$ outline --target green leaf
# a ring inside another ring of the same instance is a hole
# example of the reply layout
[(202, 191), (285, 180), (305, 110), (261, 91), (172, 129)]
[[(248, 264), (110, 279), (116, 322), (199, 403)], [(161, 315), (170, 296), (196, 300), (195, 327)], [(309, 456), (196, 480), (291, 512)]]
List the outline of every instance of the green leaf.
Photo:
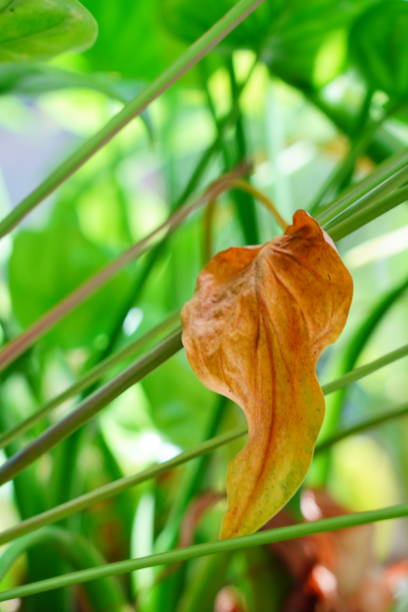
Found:
[(192, 442), (197, 443), (206, 421), (209, 407), (212, 402), (212, 394), (199, 383), (190, 372), (184, 355), (177, 355), (168, 361), (160, 368), (143, 380), (142, 384), (150, 401), (151, 415), (154, 425), (174, 443), (182, 447), (189, 447)]
[(0, 7), (0, 62), (21, 61), (32, 59), (47, 59), (64, 52), (84, 49), (93, 43), (97, 34), (97, 25), (94, 19), (81, 3), (76, 0), (2, 0)]
[(11, 62), (0, 64), (0, 94), (9, 94), (36, 95), (56, 90), (70, 88), (92, 89), (101, 92), (114, 99), (126, 102), (142, 90), (141, 84), (134, 81), (122, 81), (116, 80), (106, 75), (87, 75), (77, 72), (73, 72), (44, 64), (25, 62), (15, 64)]
[[(40, 549), (50, 546), (49, 553), (69, 562), (73, 569), (83, 569), (100, 565), (104, 560), (98, 551), (94, 548), (90, 542), (77, 535), (57, 527), (49, 527), (38, 530), (34, 533), (23, 537), (12, 544), (0, 555), (0, 580), (6, 574), (21, 555), (26, 554), (32, 549)], [(102, 612), (107, 609), (122, 610), (126, 602), (118, 582), (114, 579), (108, 578), (87, 584), (87, 594), (93, 609), (97, 612)], [(51, 563), (49, 567), (52, 576), (52, 568)]]
[[(98, 269), (107, 263), (110, 258), (109, 253), (85, 238), (79, 228), (71, 202), (67, 201), (66, 206), (58, 206), (50, 222), (44, 229), (38, 230), (27, 229), (20, 232), (15, 238), (9, 264), (9, 285), (14, 315), (22, 327), (27, 327)], [(91, 346), (99, 334), (104, 333), (109, 327), (112, 315), (112, 309), (124, 299), (125, 292), (128, 286), (127, 275), (123, 273), (115, 278), (104, 288), (74, 312), (55, 328), (48, 337), (50, 341), (65, 349), (83, 345)], [(35, 274), (30, 262), (35, 262)]]
[(358, 68), (370, 87), (383, 90), (392, 97), (400, 99), (408, 96), (408, 3), (404, 0), (388, 0), (375, 5), (364, 12), (355, 23), (350, 35), (350, 47)]
[(160, 12), (161, 4), (160, 0), (151, 0), (147, 2), (123, 0), (116, 0), (112, 2), (101, 2), (101, 0), (84, 0), (84, 4), (97, 20), (99, 27), (99, 34), (95, 45), (84, 54), (91, 71), (114, 72), (126, 77), (136, 78), (148, 81), (153, 79), (163, 70), (179, 55), (180, 46), (168, 36), (160, 20)]
[(277, 23), (273, 26), (270, 38), (262, 56), (272, 72), (285, 80), (301, 88), (308, 87), (312, 85), (322, 86), (339, 74), (345, 68), (347, 53), (347, 39), (348, 29), (355, 18), (367, 4), (367, 0), (349, 1), (343, 2), (340, 10), (338, 0), (314, 0), (305, 3), (301, 0), (289, 0)]
[[(123, 103), (128, 102), (144, 89), (140, 82), (133, 80), (120, 80), (109, 75), (95, 74), (85, 74), (66, 70), (44, 64), (29, 62), (18, 63), (8, 62), (0, 65), (0, 95), (9, 94), (16, 94), (34, 96), (61, 89), (89, 89), (103, 93), (108, 97)], [(153, 129), (149, 113), (146, 109), (140, 116), (145, 125), (151, 139), (153, 140)]]

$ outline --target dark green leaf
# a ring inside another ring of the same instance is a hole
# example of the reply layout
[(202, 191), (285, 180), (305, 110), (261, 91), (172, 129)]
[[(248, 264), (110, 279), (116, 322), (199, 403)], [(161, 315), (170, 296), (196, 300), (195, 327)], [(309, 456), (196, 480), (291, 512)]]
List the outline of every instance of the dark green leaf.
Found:
[(90, 68), (94, 71), (118, 73), (126, 77), (151, 80), (164, 70), (179, 53), (180, 47), (172, 41), (163, 28), (159, 18), (160, 0), (149, 0), (148, 2), (123, 0), (117, 0), (110, 2), (102, 2), (98, 0), (84, 0), (84, 4), (93, 14), (99, 24), (99, 34), (96, 43), (85, 55)]
[(300, 0), (289, 0), (276, 23), (272, 27), (271, 34), (263, 54), (264, 59), (273, 73), (287, 81), (302, 88), (314, 85), (321, 86), (330, 81), (344, 69), (347, 55), (347, 41), (348, 29), (355, 18), (364, 8), (369, 0), (360, 0), (354, 1), (344, 0), (340, 3), (336, 0), (313, 0), (307, 3)]
[(387, 0), (375, 5), (362, 14), (355, 24), (350, 35), (350, 45), (357, 66), (371, 88), (383, 90), (392, 97), (401, 98), (408, 96), (408, 2), (404, 0)]

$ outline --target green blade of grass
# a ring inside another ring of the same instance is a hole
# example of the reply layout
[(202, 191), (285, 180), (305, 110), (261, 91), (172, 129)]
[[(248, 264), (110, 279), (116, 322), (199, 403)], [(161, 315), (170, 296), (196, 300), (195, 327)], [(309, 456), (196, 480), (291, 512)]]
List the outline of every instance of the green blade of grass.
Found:
[[(373, 193), (373, 190), (380, 189), (381, 195), (387, 195), (390, 189), (392, 190), (408, 177), (408, 152), (404, 151), (386, 160), (364, 179), (345, 191), (342, 195), (331, 203), (323, 207), (317, 214), (322, 223), (332, 218), (343, 211), (366, 194)], [(402, 178), (401, 176), (401, 170), (403, 173)]]
[(328, 232), (332, 237), (336, 241), (344, 237), (397, 206), (404, 203), (408, 200), (408, 186), (404, 186), (396, 190), (385, 197), (380, 198), (372, 198), (359, 207), (343, 213), (325, 225)]
[[(206, 441), (157, 466), (153, 466), (133, 475), (122, 478), (94, 490), (28, 519), (0, 533), (0, 545), (15, 539), (38, 528), (59, 520), (84, 509), (96, 503), (117, 495), (129, 488), (160, 475), (175, 467), (208, 453), (225, 444), (246, 434), (246, 428), (241, 428), (226, 433)], [(408, 355), (408, 345), (407, 345), (355, 370), (340, 378), (322, 387), (323, 392), (327, 395), (391, 363), (396, 360)], [(389, 419), (396, 418), (390, 410), (385, 416)], [(372, 426), (372, 420), (367, 420), (368, 427)], [(360, 422), (359, 427), (361, 431), (365, 426)], [(344, 429), (340, 436), (347, 436)], [(325, 442), (326, 447), (331, 443)], [(317, 447), (316, 452), (320, 452)]]
[(0, 223), (0, 237), (4, 236), (12, 229), (31, 211), (75, 172), (91, 157), (106, 144), (133, 119), (141, 114), (152, 101), (156, 99), (195, 65), (265, 0), (240, 0), (228, 12), (194, 43), (165, 71), (144, 90), (128, 103), (97, 133), (86, 141), (62, 163), (32, 192), (13, 209)]
[(262, 531), (252, 535), (234, 538), (213, 542), (200, 544), (142, 558), (125, 560), (63, 575), (7, 590), (0, 593), (0, 601), (5, 601), (75, 584), (80, 584), (101, 578), (120, 575), (145, 568), (178, 563), (209, 555), (242, 550), (256, 546), (260, 546), (274, 542), (284, 541), (329, 531), (344, 529), (381, 521), (401, 518), (408, 516), (408, 503), (395, 506), (363, 512), (342, 515), (308, 523), (304, 523)]
[[(320, 190), (310, 208), (310, 211), (312, 215), (317, 211), (324, 202), (327, 195), (342, 183), (345, 179), (347, 175), (354, 166), (358, 158), (362, 155), (369, 144), (378, 128), (398, 110), (398, 105), (393, 104), (384, 110), (380, 117), (368, 121), (368, 115), (369, 109), (365, 108), (367, 115), (367, 121), (361, 130), (360, 135), (353, 135), (354, 139), (351, 143), (350, 149), (341, 162), (337, 164), (333, 172), (328, 178)], [(371, 102), (372, 96), (372, 90), (369, 93), (369, 102)], [(367, 101), (364, 100), (364, 107)]]

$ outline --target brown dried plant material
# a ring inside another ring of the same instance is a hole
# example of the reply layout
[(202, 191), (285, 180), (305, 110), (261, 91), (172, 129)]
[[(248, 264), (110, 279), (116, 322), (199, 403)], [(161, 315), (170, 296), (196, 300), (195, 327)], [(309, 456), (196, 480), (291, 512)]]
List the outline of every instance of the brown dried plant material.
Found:
[(224, 538), (253, 533), (282, 508), (302, 483), (311, 461), (316, 440), (323, 419), (325, 403), (315, 372), (316, 362), (322, 350), (336, 339), (344, 327), (352, 297), (352, 280), (331, 240), (312, 217), (300, 210), (295, 213), (292, 225), (288, 227), (284, 235), (261, 246), (228, 249), (214, 256), (200, 274), (195, 295), (182, 309), (183, 341), (192, 368), (206, 386), (238, 403), (244, 411), (248, 422), (248, 441), (246, 446), (231, 462), (228, 469), (227, 486), (228, 507), (220, 536)]

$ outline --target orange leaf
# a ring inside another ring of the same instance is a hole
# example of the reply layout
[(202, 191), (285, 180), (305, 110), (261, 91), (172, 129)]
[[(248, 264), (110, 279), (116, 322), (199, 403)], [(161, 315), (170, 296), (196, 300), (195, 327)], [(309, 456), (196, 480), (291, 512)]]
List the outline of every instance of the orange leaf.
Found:
[(228, 249), (216, 255), (200, 274), (195, 295), (183, 308), (183, 342), (192, 368), (206, 386), (238, 403), (246, 414), (249, 435), (247, 445), (229, 465), (227, 483), (228, 509), (220, 535), (224, 538), (252, 533), (258, 529), (286, 503), (302, 483), (311, 461), (316, 440), (324, 414), (324, 398), (315, 374), (316, 360), (325, 346), (335, 341), (345, 324), (352, 297), (352, 280), (332, 242), (312, 217), (302, 210), (295, 212), (293, 223), (282, 236), (261, 246)]

